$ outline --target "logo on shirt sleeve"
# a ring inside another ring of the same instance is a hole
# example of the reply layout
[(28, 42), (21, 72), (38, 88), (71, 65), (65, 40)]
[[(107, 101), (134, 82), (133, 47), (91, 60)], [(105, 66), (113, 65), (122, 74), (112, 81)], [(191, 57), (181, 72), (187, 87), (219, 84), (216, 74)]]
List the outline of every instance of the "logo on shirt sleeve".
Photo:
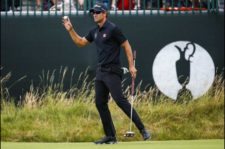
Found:
[(106, 38), (107, 36), (108, 35), (104, 33), (103, 36), (103, 38)]

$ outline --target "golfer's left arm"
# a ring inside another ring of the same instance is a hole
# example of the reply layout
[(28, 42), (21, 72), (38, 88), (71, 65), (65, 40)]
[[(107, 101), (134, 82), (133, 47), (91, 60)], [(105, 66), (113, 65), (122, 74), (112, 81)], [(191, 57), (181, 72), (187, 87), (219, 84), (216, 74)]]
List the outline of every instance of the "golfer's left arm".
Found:
[(137, 71), (134, 65), (133, 56), (132, 50), (128, 40), (124, 41), (121, 45), (121, 47), (125, 50), (125, 54), (126, 54), (129, 66), (129, 70), (131, 74), (132, 78), (136, 78), (136, 75)]

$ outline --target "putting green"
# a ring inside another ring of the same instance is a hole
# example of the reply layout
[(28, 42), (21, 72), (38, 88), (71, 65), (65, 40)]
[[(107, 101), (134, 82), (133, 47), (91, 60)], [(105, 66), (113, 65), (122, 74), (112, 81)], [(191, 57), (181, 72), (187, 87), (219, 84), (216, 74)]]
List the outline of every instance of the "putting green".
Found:
[(149, 141), (141, 142), (143, 141), (135, 142), (118, 142), (117, 144), (109, 145), (96, 145), (92, 143), (41, 143), (37, 143), (31, 142), (33, 143), (21, 142), (1, 142), (1, 149), (104, 149), (154, 149), (224, 149), (224, 141), (223, 139), (220, 139), (216, 140), (181, 140), (161, 141)]

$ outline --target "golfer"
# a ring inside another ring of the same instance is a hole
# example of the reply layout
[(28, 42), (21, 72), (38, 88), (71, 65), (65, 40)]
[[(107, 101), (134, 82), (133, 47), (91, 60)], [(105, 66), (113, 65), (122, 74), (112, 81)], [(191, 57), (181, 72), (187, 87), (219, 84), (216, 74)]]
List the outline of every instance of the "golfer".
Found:
[[(97, 48), (98, 64), (96, 72), (95, 89), (96, 96), (95, 103), (101, 119), (105, 135), (106, 136), (94, 143), (99, 144), (113, 144), (117, 142), (116, 136), (116, 132), (114, 126), (108, 106), (109, 92), (116, 103), (124, 112), (128, 117), (131, 117), (131, 105), (125, 97), (123, 96), (121, 84), (123, 71), (121, 70), (120, 57), (120, 46), (124, 49), (127, 57), (129, 66), (129, 70), (131, 77), (135, 78), (137, 71), (134, 65), (133, 60), (133, 56), (131, 47), (128, 40), (123, 34), (120, 29), (113, 23), (107, 20), (107, 9), (104, 4), (100, 3), (96, 3), (90, 10), (90, 12), (93, 16), (94, 21), (97, 25), (96, 27), (90, 30), (87, 36), (83, 37), (79, 36), (74, 29), (69, 19), (63, 19), (63, 24), (66, 29), (69, 33), (74, 43), (79, 47), (85, 46), (94, 41)], [(150, 134), (145, 128), (143, 124), (136, 111), (132, 108), (133, 112), (132, 120), (142, 135), (144, 140), (150, 139)]]

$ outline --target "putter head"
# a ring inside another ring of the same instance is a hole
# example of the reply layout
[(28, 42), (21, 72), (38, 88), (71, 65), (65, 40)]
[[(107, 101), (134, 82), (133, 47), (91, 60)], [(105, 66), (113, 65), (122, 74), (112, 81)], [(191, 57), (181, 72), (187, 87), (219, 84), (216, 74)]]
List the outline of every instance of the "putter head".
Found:
[(125, 135), (123, 136), (128, 137), (132, 137), (136, 134), (135, 133), (131, 131), (127, 131)]

